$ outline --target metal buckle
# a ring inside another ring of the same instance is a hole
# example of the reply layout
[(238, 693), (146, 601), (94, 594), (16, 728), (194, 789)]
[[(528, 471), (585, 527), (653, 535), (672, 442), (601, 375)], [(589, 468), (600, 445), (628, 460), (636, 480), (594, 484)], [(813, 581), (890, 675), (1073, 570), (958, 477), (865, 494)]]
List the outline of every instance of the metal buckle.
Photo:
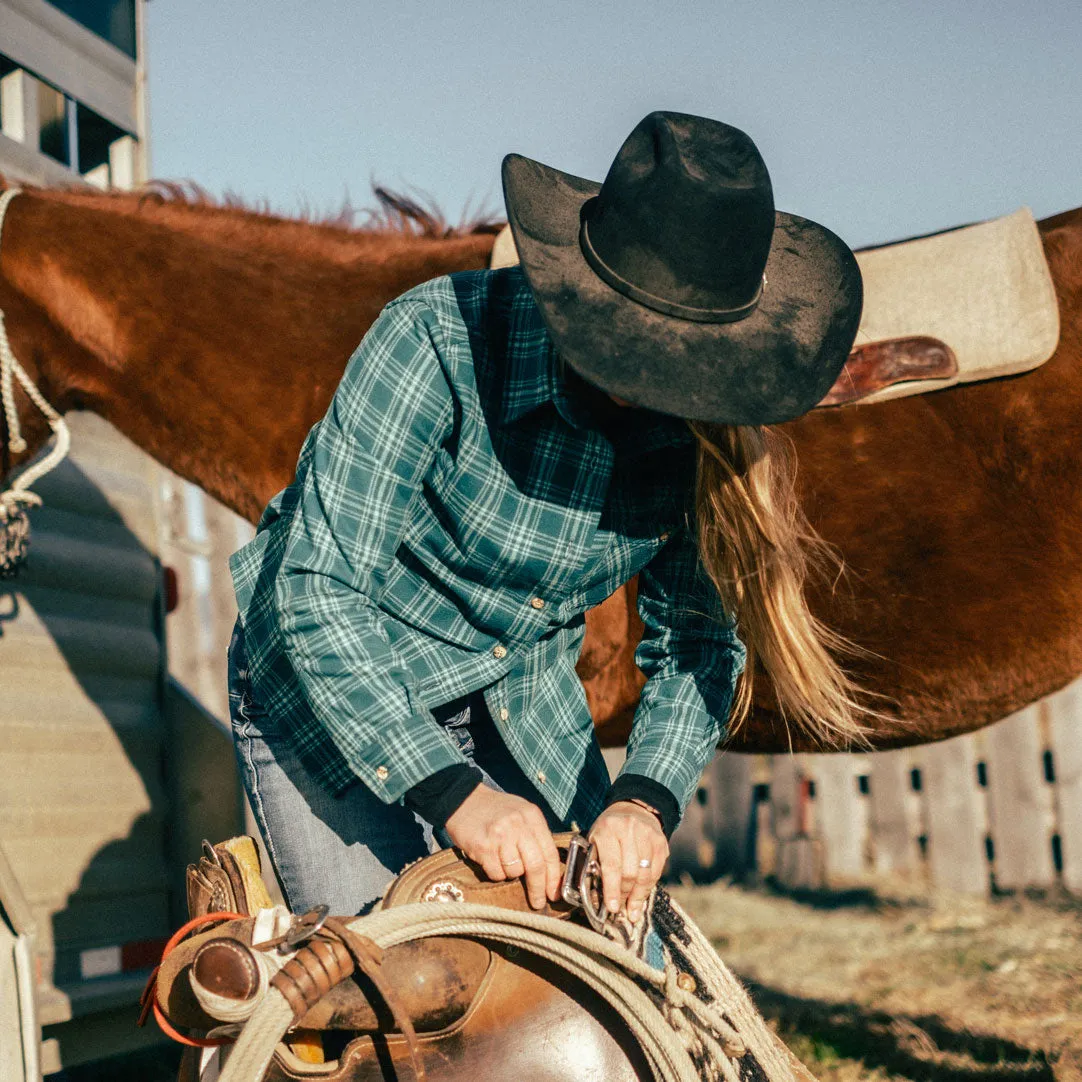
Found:
[(213, 864), (218, 867), (222, 867), (222, 862), (219, 855), (214, 848), (208, 839), (203, 838), (201, 845), (203, 857)]
[(283, 937), (277, 948), (279, 953), (286, 954), (296, 949), (314, 936), (322, 927), (330, 912), (329, 907), (325, 904), (314, 907), (302, 915), (294, 916), (290, 928)]
[(597, 858), (596, 847), (582, 834), (574, 834), (570, 840), (561, 893), (563, 900), (569, 905), (583, 909), (591, 926), (595, 931), (602, 932), (611, 919), (603, 904), (600, 865)]

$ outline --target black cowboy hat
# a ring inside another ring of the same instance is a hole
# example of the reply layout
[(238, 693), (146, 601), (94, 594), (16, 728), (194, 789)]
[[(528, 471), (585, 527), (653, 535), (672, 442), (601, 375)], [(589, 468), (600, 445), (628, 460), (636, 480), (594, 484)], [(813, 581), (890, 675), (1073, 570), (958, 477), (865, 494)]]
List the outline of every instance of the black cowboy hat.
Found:
[(770, 177), (757, 147), (744, 132), (713, 119), (656, 111), (643, 119), (626, 139), (601, 186), (514, 153), (503, 159), (502, 177), (508, 217), (525, 276), (561, 357), (590, 383), (633, 404), (685, 418), (731, 424), (766, 424), (789, 420), (811, 409), (826, 395), (845, 363), (857, 330), (862, 306), (862, 281), (857, 263), (849, 247), (827, 228), (793, 214), (775, 212)]

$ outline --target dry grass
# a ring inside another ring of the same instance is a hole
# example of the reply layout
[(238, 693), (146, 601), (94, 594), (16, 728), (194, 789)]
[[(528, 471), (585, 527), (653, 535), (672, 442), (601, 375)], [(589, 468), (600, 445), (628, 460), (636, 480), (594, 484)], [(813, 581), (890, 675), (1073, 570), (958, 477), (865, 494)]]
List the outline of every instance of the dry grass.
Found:
[(1068, 899), (1004, 898), (985, 900), (860, 889), (798, 898), (723, 885), (677, 888), (674, 892), (712, 939), (726, 962), (751, 985), (758, 1004), (823, 1082), (886, 1082), (890, 1079), (932, 1078), (946, 1082), (967, 1082), (974, 1079), (1054, 1079), (1058, 1082), (1082, 1082), (1082, 902)]

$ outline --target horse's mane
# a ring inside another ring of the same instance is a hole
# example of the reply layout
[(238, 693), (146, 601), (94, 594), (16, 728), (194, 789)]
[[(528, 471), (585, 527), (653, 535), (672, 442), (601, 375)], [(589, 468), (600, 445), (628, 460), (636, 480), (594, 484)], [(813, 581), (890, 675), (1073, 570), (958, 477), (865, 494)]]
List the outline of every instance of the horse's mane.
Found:
[[(245, 249), (277, 250), (334, 262), (348, 261), (359, 256), (389, 258), (424, 245), (498, 233), (504, 222), (495, 214), (484, 210), (470, 214), (468, 207), (458, 225), (451, 225), (434, 200), (423, 193), (408, 195), (374, 183), (372, 187), (376, 206), (356, 209), (347, 198), (340, 210), (325, 216), (306, 208), (291, 217), (275, 212), (265, 203), (252, 205), (231, 192), (218, 199), (194, 182), (155, 180), (134, 191), (100, 190), (81, 185), (42, 188), (24, 184), (25, 189), (53, 201), (136, 217), (215, 243), (223, 243)], [(10, 185), (0, 174), (0, 188)]]
[(307, 207), (289, 219), (274, 212), (266, 201), (254, 205), (232, 192), (227, 192), (219, 199), (194, 181), (180, 182), (154, 179), (136, 193), (108, 192), (110, 198), (148, 200), (196, 209), (264, 217), (282, 221), (298, 221), (330, 228), (373, 233), (400, 233), (440, 238), (478, 234), (494, 234), (499, 232), (505, 222), (495, 213), (482, 210), (471, 213), (467, 207), (457, 225), (451, 225), (434, 199), (425, 192), (407, 195), (373, 182), (372, 191), (376, 201), (376, 207), (355, 208), (348, 196), (338, 211), (319, 216)]

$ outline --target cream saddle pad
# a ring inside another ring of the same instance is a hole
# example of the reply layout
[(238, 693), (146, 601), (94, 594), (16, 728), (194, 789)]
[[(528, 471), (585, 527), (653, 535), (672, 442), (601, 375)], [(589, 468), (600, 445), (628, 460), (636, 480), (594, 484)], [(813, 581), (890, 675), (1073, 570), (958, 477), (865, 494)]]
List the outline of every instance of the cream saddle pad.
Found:
[[(863, 312), (854, 350), (878, 342), (919, 337), (944, 342), (957, 360), (956, 371), (938, 378), (903, 379), (861, 398), (860, 402), (873, 402), (940, 389), (954, 385), (1021, 373), (1039, 366), (1053, 354), (1059, 338), (1059, 316), (1056, 295), (1036, 223), (1025, 206), (1008, 216), (930, 236), (857, 252), (865, 289)], [(495, 268), (519, 262), (508, 226), (496, 238), (490, 265)]]

